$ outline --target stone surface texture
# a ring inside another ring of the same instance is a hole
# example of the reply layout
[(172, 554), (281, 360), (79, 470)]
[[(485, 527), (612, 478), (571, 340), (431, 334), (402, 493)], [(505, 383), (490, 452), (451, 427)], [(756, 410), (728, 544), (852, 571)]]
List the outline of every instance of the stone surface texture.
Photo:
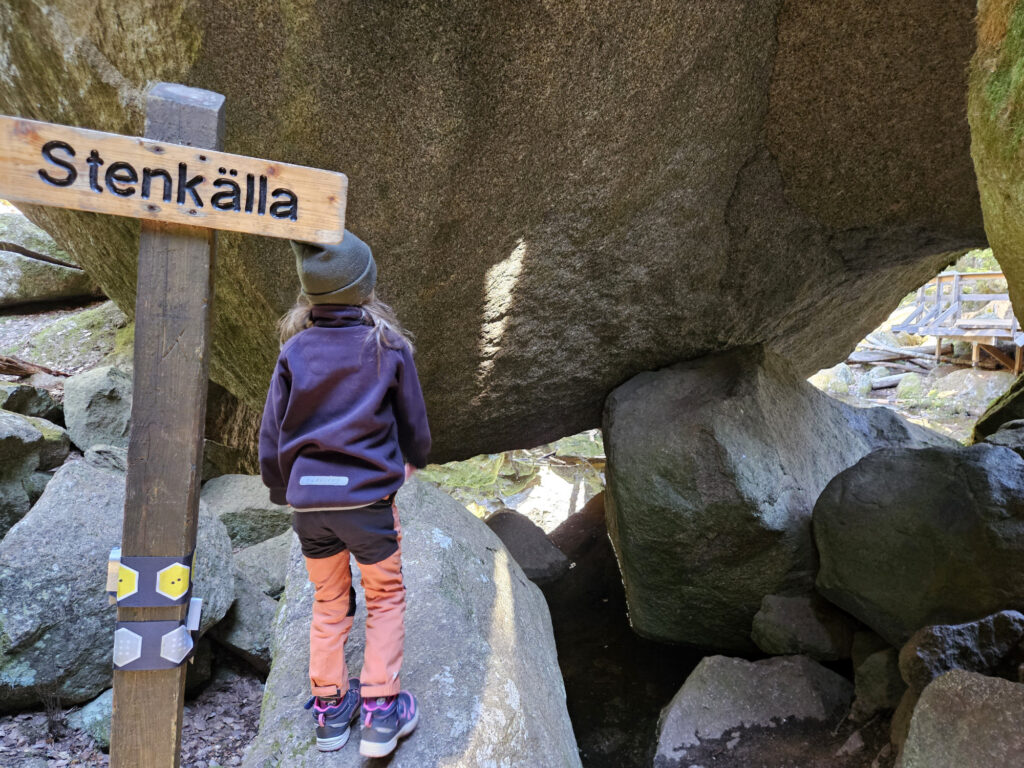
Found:
[(541, 528), (526, 516), (513, 510), (500, 510), (488, 516), (485, 522), (499, 538), (530, 580), (539, 585), (544, 585), (557, 580), (569, 570), (569, 560), (550, 540)]
[(938, 678), (925, 688), (915, 708), (903, 754), (902, 768), (1018, 768), (1024, 753), (1024, 685), (961, 670), (954, 670)]
[(47, 421), (0, 409), (0, 539), (20, 519), (27, 513), (41, 493), (39, 486), (47, 483), (48, 477), (40, 470), (50, 470), (60, 465), (69, 452), (70, 444), (67, 432), (60, 427)]
[[(125, 496), (125, 476), (121, 472), (76, 459), (62, 465), (38, 502), (0, 541), (0, 695), (0, 712), (38, 705), (41, 690), (69, 704), (88, 701), (112, 685), (111, 654), (116, 611), (104, 590), (109, 550), (120, 543)], [(230, 541), (222, 524), (201, 506), (194, 569), (194, 595), (204, 598), (201, 631), (205, 631), (223, 617), (234, 599)]]
[(955, 668), (990, 675), (1016, 676), (1017, 666), (1023, 660), (1021, 644), (1024, 639), (1024, 615), (1017, 611), (1002, 611), (975, 622), (956, 625), (937, 625), (925, 627), (917, 631), (899, 652), (899, 665), (902, 678), (918, 694), (935, 678)]
[(835, 725), (846, 713), (853, 695), (853, 687), (846, 679), (804, 656), (776, 657), (756, 662), (721, 656), (710, 656), (702, 660), (664, 711), (659, 725), (658, 742), (654, 763), (657, 768), (685, 768), (713, 756), (703, 754), (702, 744), (716, 742), (728, 734), (738, 742), (743, 740), (745, 731), (751, 731), (753, 738), (758, 738), (759, 729), (784, 729), (809, 721)]
[(871, 654), (856, 667), (854, 676), (855, 700), (851, 710), (851, 717), (858, 721), (866, 721), (879, 712), (896, 709), (900, 702), (907, 686), (901, 677), (897, 650), (890, 647)]
[[(406, 636), (402, 683), (419, 697), (422, 729), (405, 739), (389, 764), (394, 768), (434, 766), (521, 766), (525, 768), (558, 768), (581, 765), (567, 712), (548, 611), (539, 589), (528, 580), (497, 537), (467, 510), (431, 484), (413, 479), (398, 493), (397, 504), (403, 528), (403, 569), (407, 591)], [(327, 754), (317, 752), (309, 716), (301, 707), (309, 695), (308, 636), (313, 591), (297, 543), (293, 549), (286, 591), (275, 622), (274, 661), (267, 683), (259, 732), (242, 762), (246, 768), (300, 768), (363, 765), (355, 748)], [(346, 650), (351, 674), (358, 674), (364, 642), (365, 608), (359, 586), (355, 625)]]
[(814, 506), (814, 536), (822, 563), (817, 578), (818, 591), (899, 648), (922, 626), (968, 622), (1024, 603), (1024, 460), (1009, 448), (981, 443), (970, 447), (888, 448), (874, 452), (831, 480)]
[(291, 547), (295, 534), (290, 530), (275, 537), (237, 551), (234, 556), (235, 565), (249, 580), (258, 585), (265, 594), (276, 599), (284, 592)]
[[(462, 1), (407, 9), (378, 4), (284, 4), (230, 0), (216, 3), (103, 0), (87, 7), (74, 0), (15, 0), (0, 7), (0, 29), (20, 30), (1, 39), (0, 112), (136, 135), (142, 131), (145, 85), (158, 80), (187, 83), (226, 95), (227, 151), (344, 171), (352, 184), (347, 222), (373, 247), (380, 267), (380, 293), (418, 335), (418, 363), (431, 415), (437, 461), (538, 444), (598, 425), (606, 394), (634, 374), (730, 347), (764, 343), (790, 358), (802, 376), (836, 362), (906, 294), (949, 262), (945, 252), (984, 241), (965, 116), (963, 73), (974, 47), (972, 0), (911, 0), (897, 6), (859, 3), (828, 6), (784, 0), (681, 4), (602, 0), (587, 6)], [(294, 299), (298, 285), (286, 242), (224, 233), (219, 239), (212, 377), (257, 409), (262, 404), (277, 349), (273, 321)], [(133, 308), (137, 222), (35, 207), (27, 213), (55, 236), (127, 312)]]
[(64, 383), (64, 394), (65, 421), (73, 443), (83, 451), (96, 444), (110, 445), (127, 448), (129, 436), (133, 383), (131, 374), (113, 366), (101, 366), (70, 377)]
[(113, 701), (113, 690), (109, 689), (77, 711), (73, 712), (67, 719), (69, 727), (87, 732), (103, 750), (109, 749), (110, 743), (110, 735)]
[(270, 501), (269, 492), (258, 475), (231, 474), (215, 477), (202, 486), (201, 497), (210, 509), (226, 526), (234, 547), (245, 548), (282, 534), (290, 529), (290, 508), (286, 505), (277, 505)]
[(656, 640), (691, 643), (710, 648), (748, 652), (755, 648), (749, 634), (764, 596), (809, 593), (818, 565), (809, 522), (815, 499), (832, 477), (874, 449), (889, 445), (954, 445), (949, 439), (909, 423), (887, 408), (852, 408), (825, 395), (797, 376), (782, 358), (758, 347), (710, 356), (634, 377), (608, 397), (603, 441), (607, 452), (607, 521), (625, 583), (632, 625), (641, 634)]
[(278, 602), (268, 596), (236, 566), (235, 571), (234, 601), (224, 618), (210, 629), (210, 636), (264, 674), (269, 672), (271, 661), (272, 625), (278, 606)]
[(763, 598), (759, 612), (754, 616), (751, 636), (756, 645), (764, 652), (774, 655), (806, 655), (817, 660), (835, 660), (849, 658), (854, 635), (854, 621), (815, 593), (795, 596), (768, 595)]
[(46, 388), (22, 383), (6, 382), (0, 382), (0, 408), (30, 416), (41, 418), (51, 421), (63, 420), (62, 406)]

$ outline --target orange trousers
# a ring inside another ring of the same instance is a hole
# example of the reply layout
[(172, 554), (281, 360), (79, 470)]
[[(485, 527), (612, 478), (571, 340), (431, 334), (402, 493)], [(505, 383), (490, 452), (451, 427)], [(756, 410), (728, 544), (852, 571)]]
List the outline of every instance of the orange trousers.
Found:
[[(404, 644), (405, 591), (401, 563), (401, 531), (397, 508), (392, 505), (395, 531), (398, 535), (398, 549), (390, 557), (373, 564), (356, 563), (360, 570), (367, 612), (364, 661), (360, 676), (361, 692), (364, 697), (390, 696), (399, 693)], [(325, 697), (344, 695), (349, 679), (345, 656), (345, 647), (353, 622), (350, 603), (351, 579), (349, 549), (323, 558), (304, 558), (308, 574), (315, 588), (310, 637), (310, 658), (309, 671), (312, 695)]]

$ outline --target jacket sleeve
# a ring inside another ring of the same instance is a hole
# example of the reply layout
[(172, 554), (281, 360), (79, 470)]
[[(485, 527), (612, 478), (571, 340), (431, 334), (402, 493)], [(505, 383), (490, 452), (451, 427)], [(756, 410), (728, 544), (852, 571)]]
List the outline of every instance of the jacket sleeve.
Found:
[(397, 393), (394, 406), (397, 423), (399, 444), (406, 461), (418, 468), (425, 468), (431, 445), (431, 438), (423, 396), (410, 347), (404, 344), (396, 373), (397, 379)]
[(279, 359), (272, 377), (262, 418), (259, 439), (259, 459), (261, 475), (264, 484), (269, 488), (271, 501), (277, 504), (287, 504), (285, 493), (287, 485), (287, 479), (283, 474), (280, 464), (279, 441), (281, 424), (288, 401), (290, 379), (283, 359)]

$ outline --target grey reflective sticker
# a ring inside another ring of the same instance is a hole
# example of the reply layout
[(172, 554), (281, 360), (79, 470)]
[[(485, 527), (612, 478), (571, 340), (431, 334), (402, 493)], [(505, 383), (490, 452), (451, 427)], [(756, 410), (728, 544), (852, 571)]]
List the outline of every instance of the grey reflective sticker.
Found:
[(346, 486), (350, 480), (345, 476), (301, 476), (299, 483), (302, 486)]

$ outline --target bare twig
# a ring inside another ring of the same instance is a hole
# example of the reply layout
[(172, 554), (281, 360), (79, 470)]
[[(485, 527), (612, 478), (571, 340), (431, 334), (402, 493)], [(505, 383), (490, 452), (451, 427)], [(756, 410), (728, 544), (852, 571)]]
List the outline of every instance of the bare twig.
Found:
[(22, 377), (26, 377), (36, 373), (43, 373), (54, 376), (68, 377), (70, 374), (16, 358), (11, 356), (0, 355), (0, 374), (11, 375)]

